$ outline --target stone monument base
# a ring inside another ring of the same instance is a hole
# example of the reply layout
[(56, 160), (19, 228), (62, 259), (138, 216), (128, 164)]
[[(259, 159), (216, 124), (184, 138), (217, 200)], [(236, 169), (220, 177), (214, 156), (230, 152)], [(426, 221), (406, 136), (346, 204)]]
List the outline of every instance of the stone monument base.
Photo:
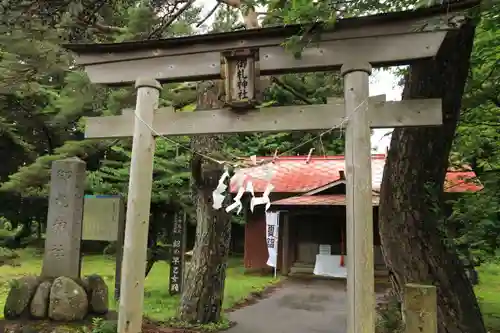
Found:
[(80, 279), (73, 279), (63, 276), (55, 278), (45, 278), (34, 276), (25, 276), (11, 282), (11, 288), (7, 297), (4, 309), (4, 315), (5, 319), (50, 319), (55, 321), (68, 322), (83, 320), (88, 315), (102, 315), (107, 313), (109, 309), (108, 287), (102, 277), (95, 275), (91, 275)]

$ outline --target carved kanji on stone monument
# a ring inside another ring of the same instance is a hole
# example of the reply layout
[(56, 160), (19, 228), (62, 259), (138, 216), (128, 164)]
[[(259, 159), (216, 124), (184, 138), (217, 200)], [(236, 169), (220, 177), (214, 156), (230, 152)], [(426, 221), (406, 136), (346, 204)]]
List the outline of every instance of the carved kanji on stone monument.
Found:
[(85, 171), (86, 167), (85, 162), (77, 158), (71, 158), (62, 160), (55, 161), (52, 166), (49, 202), (45, 248), (42, 271), (42, 276), (47, 277), (54, 277), (65, 276), (77, 279), (80, 275), (80, 247), (82, 231), (83, 207), (83, 195), (85, 179)]

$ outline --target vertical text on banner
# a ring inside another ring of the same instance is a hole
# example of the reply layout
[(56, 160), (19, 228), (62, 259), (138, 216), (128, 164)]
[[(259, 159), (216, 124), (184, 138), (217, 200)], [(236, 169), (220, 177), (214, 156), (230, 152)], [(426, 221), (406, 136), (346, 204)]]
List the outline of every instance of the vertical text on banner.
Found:
[(277, 263), (278, 247), (278, 239), (279, 217), (279, 212), (266, 212), (266, 239), (269, 256), (267, 263), (267, 265), (272, 267), (276, 267)]

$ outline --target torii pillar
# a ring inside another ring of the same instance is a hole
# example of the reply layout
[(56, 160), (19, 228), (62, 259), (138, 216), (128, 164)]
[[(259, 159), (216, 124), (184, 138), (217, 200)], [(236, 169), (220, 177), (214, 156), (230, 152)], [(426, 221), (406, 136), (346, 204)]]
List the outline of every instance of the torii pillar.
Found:
[(369, 77), (372, 71), (371, 65), (367, 62), (359, 62), (345, 63), (340, 69), (344, 79), (345, 114), (348, 119), (345, 142), (346, 180), (346, 216), (347, 244), (347, 333), (373, 333), (375, 329), (375, 318), (374, 313), (375, 303), (373, 241), (373, 216), (372, 197), (370, 128), (368, 111), (369, 85)]
[(118, 332), (129, 332), (134, 333), (142, 331), (142, 320), (144, 297), (144, 284), (146, 267), (147, 247), (149, 224), (155, 142), (152, 131), (154, 112), (158, 107), (161, 84), (153, 79), (137, 79), (135, 86), (137, 93), (132, 149), (132, 154), (128, 192), (125, 233), (120, 291), (118, 325)]

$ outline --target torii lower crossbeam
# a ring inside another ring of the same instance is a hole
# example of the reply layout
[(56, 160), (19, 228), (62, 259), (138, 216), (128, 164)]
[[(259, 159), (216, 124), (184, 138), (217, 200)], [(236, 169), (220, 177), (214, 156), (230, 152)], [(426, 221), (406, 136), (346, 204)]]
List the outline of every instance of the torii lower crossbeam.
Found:
[[(328, 104), (319, 105), (274, 107), (253, 110), (242, 113), (224, 109), (193, 112), (175, 112), (170, 108), (163, 108), (156, 110), (153, 123), (154, 135), (171, 136), (262, 132), (282, 132), (316, 130), (328, 130), (347, 122), (345, 112), (345, 103), (336, 99), (331, 99)], [(378, 96), (369, 99), (370, 111), (368, 115), (369, 124), (373, 128), (389, 128), (405, 126), (421, 126), (438, 125), (442, 124), (441, 99), (431, 99), (409, 100), (397, 102), (385, 102)], [(124, 112), (121, 116), (91, 117), (86, 119), (85, 137), (90, 138), (124, 138), (133, 136), (135, 117), (133, 112)]]

